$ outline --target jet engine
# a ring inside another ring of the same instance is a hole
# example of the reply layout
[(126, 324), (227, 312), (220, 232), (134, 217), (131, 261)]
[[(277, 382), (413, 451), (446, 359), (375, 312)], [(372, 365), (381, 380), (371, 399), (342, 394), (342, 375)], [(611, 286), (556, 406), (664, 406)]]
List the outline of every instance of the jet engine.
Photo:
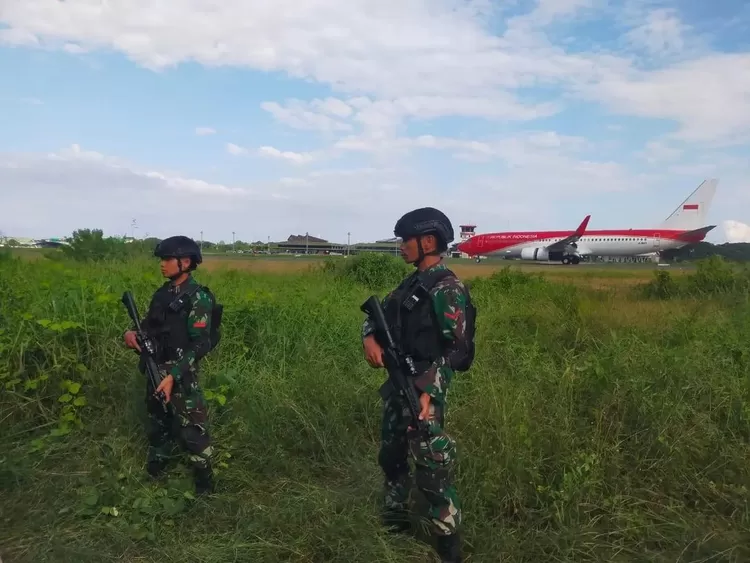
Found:
[(535, 247), (531, 248), (523, 248), (521, 251), (521, 260), (541, 261), (545, 261), (550, 260), (550, 255), (546, 248), (542, 247)]

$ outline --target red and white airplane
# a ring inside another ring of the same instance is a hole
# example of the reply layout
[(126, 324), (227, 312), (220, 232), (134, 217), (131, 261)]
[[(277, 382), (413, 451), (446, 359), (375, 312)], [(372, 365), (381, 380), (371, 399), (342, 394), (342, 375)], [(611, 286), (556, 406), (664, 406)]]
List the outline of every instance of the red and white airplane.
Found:
[(479, 260), (483, 256), (505, 257), (533, 261), (554, 261), (566, 264), (579, 264), (581, 256), (638, 256), (654, 254), (702, 241), (715, 225), (705, 226), (705, 218), (715, 193), (718, 179), (703, 181), (673, 212), (658, 228), (643, 229), (587, 230), (590, 214), (586, 217), (575, 231), (499, 232), (475, 235), (457, 245), (457, 250)]

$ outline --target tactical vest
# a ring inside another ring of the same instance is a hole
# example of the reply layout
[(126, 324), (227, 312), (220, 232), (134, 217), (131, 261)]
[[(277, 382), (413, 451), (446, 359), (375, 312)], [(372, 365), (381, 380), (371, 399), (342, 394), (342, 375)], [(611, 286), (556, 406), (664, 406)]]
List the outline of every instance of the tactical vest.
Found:
[(430, 291), (444, 278), (455, 274), (448, 268), (416, 272), (404, 280), (386, 303), (385, 310), (386, 321), (393, 335), (404, 351), (414, 359), (418, 373), (424, 372), (435, 360), (442, 356), (447, 358), (449, 366), (455, 371), (468, 371), (473, 364), (475, 353), (475, 335), (477, 310), (472, 300), (468, 286), (465, 286), (466, 310), (465, 345), (457, 348), (442, 337), (442, 332), (434, 309)]
[(432, 300), (428, 290), (421, 286), (419, 273), (415, 272), (404, 280), (391, 295), (386, 304), (384, 313), (395, 340), (399, 343), (405, 353), (411, 355), (415, 363), (418, 373), (422, 373), (445, 352), (445, 346), (433, 307)]
[[(185, 298), (176, 311), (174, 305), (170, 307), (181, 294), (176, 294), (169, 291), (170, 285), (168, 281), (155, 292), (145, 319), (144, 327), (146, 331), (154, 340), (157, 346), (157, 357), (156, 361), (160, 364), (167, 361), (176, 361), (178, 358), (177, 349), (186, 350), (190, 343), (188, 332), (187, 319), (191, 306), (191, 298)], [(193, 286), (186, 286), (187, 292), (193, 290)]]

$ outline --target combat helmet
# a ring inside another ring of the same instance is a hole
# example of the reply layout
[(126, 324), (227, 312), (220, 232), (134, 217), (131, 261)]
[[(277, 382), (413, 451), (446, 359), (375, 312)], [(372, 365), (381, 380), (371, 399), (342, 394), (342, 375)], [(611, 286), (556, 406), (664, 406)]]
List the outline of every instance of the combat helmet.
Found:
[(200, 248), (193, 239), (186, 236), (179, 235), (166, 238), (156, 245), (153, 255), (160, 258), (180, 258), (187, 257), (191, 258), (191, 264), (189, 271), (195, 269), (202, 261), (202, 256)]
[(438, 241), (438, 247), (441, 252), (447, 249), (449, 244), (454, 240), (454, 231), (451, 223), (448, 217), (442, 212), (437, 209), (430, 207), (425, 207), (410, 211), (401, 217), (397, 222), (394, 229), (394, 235), (404, 240), (414, 237), (419, 237), (430, 234), (435, 235)]

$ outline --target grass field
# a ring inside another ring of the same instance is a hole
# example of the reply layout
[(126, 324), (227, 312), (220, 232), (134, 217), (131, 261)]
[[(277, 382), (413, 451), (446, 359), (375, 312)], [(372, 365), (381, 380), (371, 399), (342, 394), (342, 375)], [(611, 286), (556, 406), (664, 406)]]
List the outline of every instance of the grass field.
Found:
[[(160, 279), (156, 262), (148, 260), (97, 265), (41, 259), (0, 261), (0, 556), (4, 562), (169, 562), (173, 561), (418, 562), (438, 561), (419, 538), (385, 536), (377, 524), (380, 477), (377, 461), (382, 371), (368, 368), (361, 355), (359, 304), (373, 291), (381, 296), (401, 271), (399, 263), (364, 264), (366, 272), (302, 260), (225, 259), (210, 257), (196, 276), (210, 286), (225, 305), (224, 336), (216, 353), (204, 362), (202, 381), (209, 403), (218, 461), (218, 492), (211, 498), (193, 499), (190, 475), (178, 460), (168, 479), (152, 483), (144, 472), (143, 381), (135, 369), (137, 357), (121, 344), (128, 321), (119, 299), (125, 289), (133, 290), (142, 313)], [(459, 262), (454, 268), (471, 283), (479, 311), (476, 362), (472, 370), (455, 378), (449, 395), (448, 430), (458, 440), (460, 460), (457, 480), (465, 512), (467, 562), (737, 562), (750, 560), (750, 303), (746, 285), (724, 283), (731, 274), (692, 270), (672, 273), (696, 289), (664, 298), (648, 297), (637, 285), (652, 281), (654, 268), (523, 266)], [(675, 280), (661, 279), (657, 289), (672, 288)]]
[[(446, 263), (462, 278), (486, 277), (505, 268), (518, 271), (541, 275), (550, 280), (584, 284), (596, 287), (630, 286), (650, 280), (658, 266), (654, 264), (582, 264), (575, 267), (543, 263), (538, 264), (494, 259), (477, 263), (472, 260), (462, 259), (445, 259)], [(240, 270), (257, 273), (297, 273), (306, 272), (330, 259), (317, 256), (288, 256), (206, 255), (204, 267), (210, 271)], [(669, 268), (677, 276), (694, 271), (694, 266), (690, 264), (680, 264)], [(343, 263), (352, 258), (334, 257), (329, 260)]]

